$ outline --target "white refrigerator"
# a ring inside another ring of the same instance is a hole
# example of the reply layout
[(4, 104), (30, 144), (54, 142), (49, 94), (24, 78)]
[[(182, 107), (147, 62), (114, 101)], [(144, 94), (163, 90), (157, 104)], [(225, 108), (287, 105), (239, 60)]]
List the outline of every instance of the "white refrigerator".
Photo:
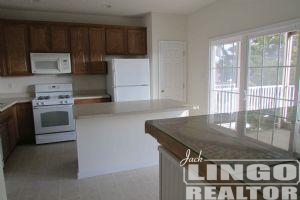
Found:
[(150, 70), (149, 59), (113, 59), (108, 62), (108, 72), (106, 80), (107, 84), (107, 91), (111, 96), (113, 101), (116, 102), (128, 101), (149, 100), (150, 98)]

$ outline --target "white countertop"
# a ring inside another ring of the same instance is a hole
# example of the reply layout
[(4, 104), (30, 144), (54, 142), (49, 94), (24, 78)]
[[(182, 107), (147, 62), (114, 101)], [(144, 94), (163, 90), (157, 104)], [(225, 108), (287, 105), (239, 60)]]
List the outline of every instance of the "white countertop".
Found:
[(0, 98), (0, 112), (2, 112), (14, 105), (18, 103), (20, 103), (31, 102), (33, 98), (34, 97), (14, 97), (10, 98)]
[(162, 100), (150, 100), (140, 101), (118, 102), (101, 103), (87, 104), (82, 104), (74, 105), (74, 113), (75, 119), (93, 118), (113, 116), (117, 116), (124, 115), (145, 113), (152, 112), (171, 111), (189, 109), (189, 107), (183, 103), (178, 101), (167, 99)]
[(73, 91), (73, 95), (74, 99), (85, 99), (102, 98), (110, 98), (110, 95), (106, 94), (105, 91), (106, 90), (86, 90), (76, 91), (77, 90)]
[[(34, 99), (33, 94), (27, 94), (10, 93), (6, 94), (0, 94), (0, 112), (2, 112), (18, 103), (21, 103), (30, 102)], [(101, 98), (109, 98), (111, 97), (102, 90), (84, 90), (82, 91), (74, 91), (73, 97), (75, 98), (73, 99), (82, 99)]]

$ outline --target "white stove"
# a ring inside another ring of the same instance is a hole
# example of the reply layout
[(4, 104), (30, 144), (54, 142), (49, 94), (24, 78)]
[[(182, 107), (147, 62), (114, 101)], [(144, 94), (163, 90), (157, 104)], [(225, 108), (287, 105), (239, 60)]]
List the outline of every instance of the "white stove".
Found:
[(72, 84), (42, 84), (40, 85), (35, 85), (35, 98), (32, 102), (33, 108), (36, 136), (36, 143), (39, 144), (57, 142), (72, 140), (76, 140), (75, 123), (73, 112), (73, 107), (74, 101), (73, 97)]

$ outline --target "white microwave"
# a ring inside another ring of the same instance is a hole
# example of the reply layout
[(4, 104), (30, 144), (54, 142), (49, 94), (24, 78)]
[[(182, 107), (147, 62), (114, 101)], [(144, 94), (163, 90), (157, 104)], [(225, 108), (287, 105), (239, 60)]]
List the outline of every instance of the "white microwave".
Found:
[(70, 53), (30, 53), (30, 54), (32, 73), (37, 74), (64, 74), (71, 73), (71, 64)]

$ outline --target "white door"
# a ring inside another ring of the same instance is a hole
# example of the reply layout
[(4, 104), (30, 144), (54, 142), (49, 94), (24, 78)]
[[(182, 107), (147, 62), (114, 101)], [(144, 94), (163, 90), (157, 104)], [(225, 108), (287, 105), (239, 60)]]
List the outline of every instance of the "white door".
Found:
[(160, 41), (159, 44), (159, 99), (172, 99), (185, 102), (186, 100), (186, 91), (185, 87), (186, 83), (186, 43), (179, 41)]
[(130, 86), (145, 85), (149, 85), (150, 83), (150, 74), (149, 59), (114, 59), (113, 62), (115, 74), (115, 85), (116, 87), (121, 86)]

